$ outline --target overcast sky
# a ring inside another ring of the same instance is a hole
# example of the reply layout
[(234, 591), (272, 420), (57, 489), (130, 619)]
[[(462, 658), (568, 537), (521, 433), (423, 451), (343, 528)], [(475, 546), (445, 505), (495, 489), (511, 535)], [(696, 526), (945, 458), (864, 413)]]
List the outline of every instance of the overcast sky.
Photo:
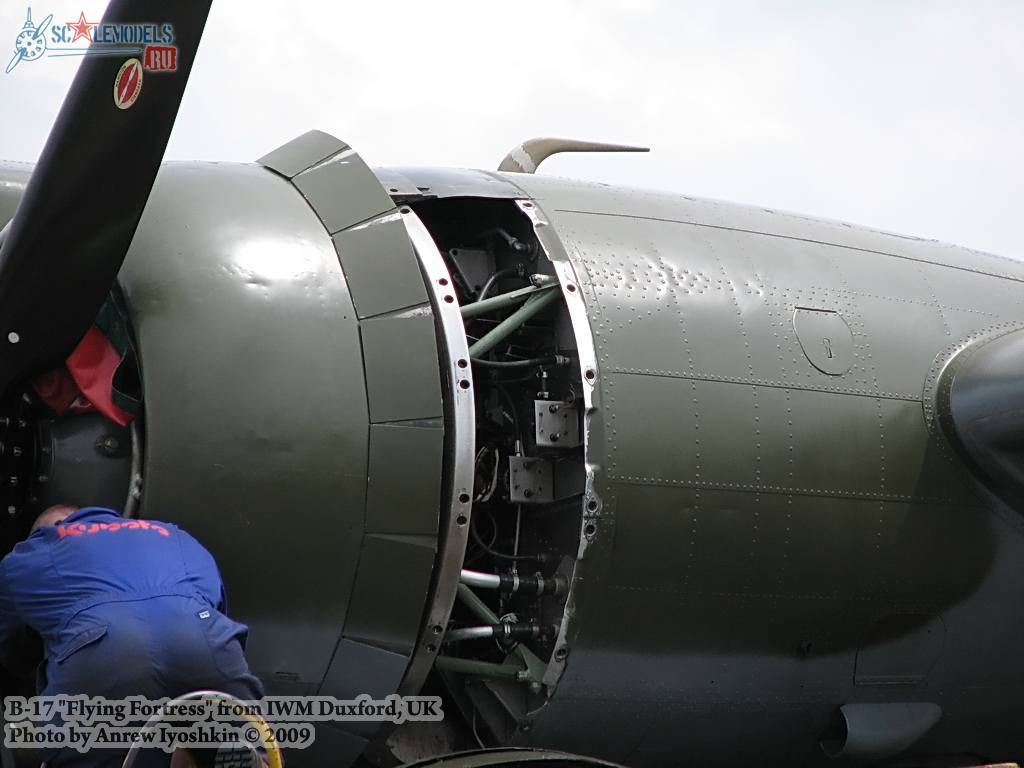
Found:
[[(652, 0), (434, 0), (430, 2), (339, 0), (217, 0), (167, 154), (169, 159), (251, 160), (312, 127), (349, 141), (371, 165), (442, 165), (494, 168), (509, 148), (530, 136), (553, 135), (649, 145), (650, 155), (568, 155), (547, 161), (543, 172), (766, 205), (935, 238), (1024, 258), (1024, 2), (971, 0), (751, 2)], [(3, 0), (0, 15), (0, 159), (35, 160), (78, 63), (72, 57), (23, 62), (11, 75), (2, 74), (26, 15), (22, 0)], [(104, 0), (54, 0), (34, 3), (36, 19), (52, 13), (56, 22), (101, 18)]]

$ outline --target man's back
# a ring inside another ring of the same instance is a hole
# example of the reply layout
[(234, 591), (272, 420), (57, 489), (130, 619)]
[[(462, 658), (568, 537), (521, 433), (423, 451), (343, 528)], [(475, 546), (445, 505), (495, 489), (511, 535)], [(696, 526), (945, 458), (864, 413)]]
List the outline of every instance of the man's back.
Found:
[[(249, 701), (263, 696), (260, 681), (250, 672), (243, 651), (247, 628), (224, 615), (224, 590), (214, 559), (192, 536), (173, 525), (156, 521), (126, 520), (112, 510), (85, 507), (66, 516), (60, 511), (57, 525), (42, 523), (0, 563), (0, 658), (27, 626), (42, 635), (46, 658), (36, 683), (39, 694), (80, 694), (118, 698), (140, 695), (153, 699), (178, 696), (197, 689), (219, 690)], [(82, 755), (68, 749), (47, 753), (48, 766), (119, 766), (123, 750), (102, 750)], [(156, 754), (159, 764), (166, 764), (166, 755)]]
[[(96, 655), (118, 648), (118, 656), (130, 650), (146, 668), (129, 671), (138, 681), (137, 691), (124, 684), (124, 695), (147, 693), (172, 681), (187, 681), (198, 676), (207, 684), (215, 687), (217, 672), (251, 678), (241, 653), (247, 629), (224, 616), (224, 592), (214, 558), (190, 535), (172, 524), (155, 521), (126, 520), (112, 510), (83, 507), (57, 525), (42, 525), (0, 562), (0, 644), (26, 624), (43, 637), (47, 664), (38, 686), (41, 693), (101, 693), (90, 688), (103, 677), (85, 679), (80, 675)], [(199, 674), (197, 662), (208, 664), (214, 662), (208, 675)], [(226, 658), (232, 668), (224, 670)]]
[(21, 621), (42, 634), (48, 655), (61, 653), (63, 646), (75, 639), (83, 613), (105, 603), (151, 599), (171, 595), (193, 598), (218, 611), (223, 610), (223, 591), (214, 558), (191, 536), (173, 525), (152, 521), (126, 520), (113, 511), (100, 508), (81, 508), (59, 525), (40, 527), (0, 562), (0, 611), (16, 614)]

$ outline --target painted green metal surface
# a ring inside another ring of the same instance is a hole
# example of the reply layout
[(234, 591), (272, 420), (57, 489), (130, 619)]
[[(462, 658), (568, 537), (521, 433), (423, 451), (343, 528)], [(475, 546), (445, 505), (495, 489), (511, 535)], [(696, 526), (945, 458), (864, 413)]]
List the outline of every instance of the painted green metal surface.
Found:
[[(815, 746), (833, 712), (845, 702), (931, 701), (943, 707), (943, 718), (918, 746), (922, 753), (1022, 755), (1024, 662), (1017, 651), (1024, 583), (1024, 524), (975, 487), (938, 428), (936, 390), (956, 372), (946, 366), (964, 348), (1024, 325), (1024, 264), (945, 245), (760, 209), (535, 176), (432, 170), (376, 173), (407, 191), (436, 185), (437, 194), (531, 198), (551, 223), (540, 236), (549, 257), (572, 267), (596, 353), (592, 405), (586, 421), (594, 532), (581, 545), (566, 636), (565, 670), (548, 681), (554, 696), (517, 740), (642, 766), (812, 764), (824, 759)], [(139, 337), (146, 391), (146, 515), (178, 521), (210, 546), (224, 570), (232, 613), (251, 625), (250, 658), (273, 692), (390, 693), (401, 683), (431, 601), (445, 432), (436, 317), (396, 227), (396, 210), (372, 173), (344, 143), (316, 133), (264, 158), (266, 167), (175, 163), (164, 168), (121, 277)], [(325, 732), (313, 760), (353, 760), (374, 733), (358, 728)], [(0, 216), (13, 211), (26, 171), (0, 165)]]
[(336, 248), (341, 255), (346, 278), (352, 292), (357, 313), (363, 318), (427, 303), (427, 296), (422, 276), (399, 213), (392, 212), (334, 235)]
[[(1019, 320), (1024, 296), (1024, 264), (950, 246), (741, 206), (534, 176), (510, 178), (544, 211), (576, 272), (592, 330), (599, 367), (588, 454), (601, 500), (596, 533), (577, 569), (568, 661), (556, 694), (522, 742), (579, 751), (635, 765), (665, 765), (679, 759), (680, 743), (692, 764), (778, 765), (816, 760), (813, 748), (834, 709), (847, 701), (936, 701), (947, 714), (919, 747), (926, 752), (972, 743), (968, 713), (978, 707), (977, 684), (1001, 701), (998, 723), (1019, 722), (1024, 712), (1011, 691), (1024, 679), (1024, 662), (980, 667), (971, 661), (992, 653), (1011, 658), (1017, 632), (978, 633), (996, 618), (1017, 627), (1021, 619), (1003, 600), (1024, 598), (1024, 547), (1019, 522), (982, 502), (927, 414), (934, 369), (984, 329)], [(849, 370), (828, 372), (811, 343), (830, 345), (831, 337), (794, 325), (801, 308), (840, 317), (852, 334)], [(936, 619), (945, 627), (945, 646), (923, 679), (906, 646), (925, 648)], [(991, 722), (988, 738), (1018, 755), (1024, 744)], [(881, 673), (855, 679), (860, 649)], [(906, 642), (885, 644), (893, 631)]]
[(286, 178), (291, 179), (321, 162), (350, 148), (346, 143), (327, 133), (316, 130), (311, 130), (290, 141), (259, 159), (258, 163), (273, 170)]
[[(144, 515), (176, 521), (199, 537), (215, 554), (227, 584), (231, 614), (250, 625), (249, 660), (272, 693), (352, 694), (356, 667), (381, 697), (396, 691), (409, 662), (429, 596), (436, 551), (444, 436), (435, 327), (417, 262), (393, 206), (365, 165), (346, 147), (326, 163), (338, 184), (354, 195), (365, 186), (364, 204), (374, 208), (374, 223), (360, 228), (366, 208), (350, 219), (331, 202), (317, 210), (317, 196), (299, 193), (306, 173), (325, 174), (318, 153), (329, 150), (322, 136), (303, 139), (271, 161), (296, 173), (292, 179), (262, 166), (181, 164), (164, 167), (121, 277), (138, 335), (146, 396)], [(342, 725), (326, 741), (355, 756), (380, 725)], [(312, 752), (290, 759), (296, 766), (318, 758)], [(379, 315), (361, 319), (352, 300), (356, 295), (365, 312)], [(349, 285), (344, 270), (360, 275)], [(350, 228), (330, 236), (339, 222)]]
[(368, 494), (366, 508), (366, 524), (368, 532), (380, 534), (421, 535), (436, 537), (438, 529), (437, 508), (440, 502), (443, 461), (443, 430), (441, 426), (413, 426), (405, 424), (373, 424), (370, 431), (369, 451)]
[[(314, 691), (320, 685), (339, 635), (356, 572), (365, 503), (368, 419), (357, 322), (332, 242), (315, 215), (287, 181), (258, 166), (178, 165), (164, 167), (121, 275), (138, 337), (146, 398), (146, 457), (143, 515), (178, 522), (207, 545), (216, 556), (227, 585), (231, 612), (251, 625), (250, 662), (272, 690)], [(301, 647), (292, 642), (298, 627), (305, 638)]]
[[(442, 414), (440, 379), (437, 374), (438, 354), (435, 339), (434, 319), (430, 307), (426, 306), (397, 313), (368, 319), (361, 324), (371, 418), (376, 423), (440, 418)], [(432, 365), (434, 369), (433, 376), (420, 378), (408, 376), (408, 370), (422, 370)]]

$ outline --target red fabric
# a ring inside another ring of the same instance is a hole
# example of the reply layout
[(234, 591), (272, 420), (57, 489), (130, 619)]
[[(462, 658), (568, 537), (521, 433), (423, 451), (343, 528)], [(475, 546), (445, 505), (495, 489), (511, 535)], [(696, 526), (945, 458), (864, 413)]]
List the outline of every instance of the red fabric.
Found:
[(97, 327), (92, 326), (66, 361), (67, 369), (80, 390), (98, 411), (116, 423), (125, 426), (135, 419), (133, 415), (122, 410), (112, 400), (114, 376), (122, 360), (121, 356)]
[(95, 407), (85, 398), (66, 368), (62, 366), (39, 376), (33, 380), (32, 385), (41, 400), (57, 414), (62, 415), (69, 413), (81, 413), (95, 411)]

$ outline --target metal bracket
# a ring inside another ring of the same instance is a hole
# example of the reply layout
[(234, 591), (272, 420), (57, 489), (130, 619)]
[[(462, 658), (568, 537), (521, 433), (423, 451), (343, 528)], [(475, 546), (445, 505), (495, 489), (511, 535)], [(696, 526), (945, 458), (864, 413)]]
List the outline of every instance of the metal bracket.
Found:
[(582, 441), (579, 422), (579, 414), (575, 404), (563, 401), (535, 400), (535, 440), (537, 445), (541, 447), (559, 447), (570, 448), (580, 446)]
[(532, 504), (549, 503), (553, 501), (553, 490), (552, 467), (550, 462), (544, 459), (520, 456), (509, 456), (509, 465), (510, 502), (515, 503)]
[(452, 248), (448, 253), (458, 272), (469, 289), (477, 292), (487, 280), (488, 276), (495, 271), (494, 255), (485, 249), (469, 248)]

